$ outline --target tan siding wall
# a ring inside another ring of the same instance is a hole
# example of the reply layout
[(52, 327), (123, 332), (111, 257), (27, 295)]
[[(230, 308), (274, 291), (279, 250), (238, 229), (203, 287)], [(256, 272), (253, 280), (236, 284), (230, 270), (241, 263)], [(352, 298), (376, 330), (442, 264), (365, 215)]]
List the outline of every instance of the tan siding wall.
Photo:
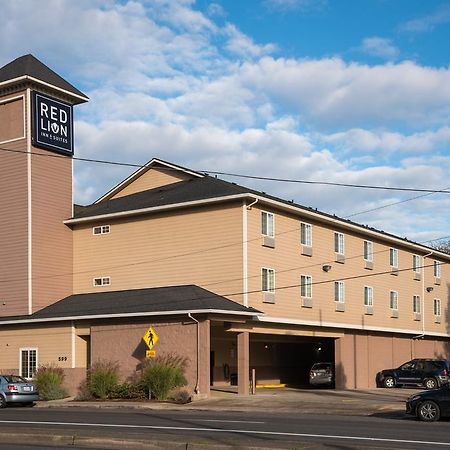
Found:
[[(20, 356), (20, 348), (36, 348), (38, 351), (38, 365), (49, 364), (53, 364), (63, 368), (71, 368), (71, 326), (43, 326), (42, 327), (21, 325), (19, 329), (3, 325), (0, 331), (0, 341), (2, 349), (0, 353), (0, 369), (8, 369), (19, 368)], [(67, 357), (67, 361), (59, 361), (58, 357)]]
[(75, 338), (75, 368), (87, 368), (88, 354), (88, 341), (89, 337), (87, 336), (82, 337), (77, 335)]
[[(111, 226), (111, 233), (102, 235), (92, 235), (92, 225), (75, 226), (74, 234), (74, 290), (78, 293), (107, 290), (118, 290), (149, 287), (190, 284), (197, 284), (220, 294), (242, 293), (242, 206), (224, 206), (148, 216), (139, 219), (108, 221)], [(108, 287), (93, 288), (93, 278), (98, 276), (111, 276), (112, 285)], [(233, 300), (241, 301), (241, 295), (233, 296)]]
[[(324, 323), (345, 324), (368, 328), (373, 327), (380, 327), (411, 330), (419, 334), (422, 329), (422, 322), (414, 320), (412, 305), (413, 294), (423, 296), (423, 288), (422, 281), (415, 281), (412, 270), (401, 271), (412, 267), (412, 252), (399, 248), (399, 273), (397, 277), (390, 274), (389, 255), (390, 245), (378, 240), (373, 240), (373, 270), (366, 269), (363, 257), (363, 247), (364, 235), (357, 235), (306, 220), (303, 221), (313, 224), (313, 253), (311, 257), (302, 255), (299, 230), (301, 218), (275, 211), (275, 249), (262, 246), (260, 218), (260, 208), (253, 207), (248, 216), (249, 291), (261, 291), (261, 267), (273, 268), (276, 273), (276, 304), (263, 303), (263, 293), (257, 292), (249, 295), (250, 305), (265, 312), (270, 316)], [(448, 280), (450, 280), (450, 270), (448, 265), (442, 265), (442, 282), (440, 286), (434, 284), (433, 267), (426, 267), (425, 272), (425, 286), (433, 286), (434, 290), (430, 293), (425, 292), (425, 315), (427, 331), (443, 333), (448, 332)], [(300, 278), (301, 274), (313, 276), (313, 289), (313, 308), (302, 307), (300, 292)], [(334, 289), (334, 280), (339, 280), (354, 276), (355, 279), (345, 281), (345, 312), (335, 312)], [(335, 263), (334, 243), (334, 230), (345, 233), (345, 264)], [(366, 285), (374, 288), (374, 315), (365, 314), (363, 289)], [(390, 289), (399, 292), (399, 318), (392, 318), (389, 304)], [(435, 324), (433, 313), (433, 298), (440, 298), (442, 302), (442, 324)], [(332, 268), (328, 274), (322, 270), (323, 264), (331, 264)], [(434, 261), (426, 257), (425, 264), (431, 265)], [(385, 274), (375, 275), (380, 272), (389, 272)]]
[(170, 170), (158, 169), (154, 169), (152, 168), (143, 174), (138, 178), (111, 197), (111, 199), (117, 198), (143, 191), (174, 183), (179, 181), (183, 181), (192, 178), (192, 176), (184, 173)]
[[(27, 155), (0, 151), (0, 296), (0, 316), (16, 315), (28, 313), (28, 289), (27, 285), (28, 265), (27, 249), (28, 245), (27, 234), (28, 206), (27, 193)], [(23, 127), (23, 111), (14, 107), (14, 119), (9, 122), (8, 129), (13, 130)], [(26, 139), (1, 144), (3, 148), (26, 152)], [(1, 99), (14, 97), (18, 94), (7, 96)]]
[[(32, 219), (33, 233), (32, 237), (33, 277), (33, 312), (72, 294), (72, 231), (62, 221), (72, 216), (72, 160), (68, 157), (52, 157), (32, 155)], [(33, 148), (33, 152), (43, 155), (56, 155), (44, 150)]]
[[(11, 140), (20, 138), (24, 138), (25, 125), (24, 116), (24, 97), (19, 97), (7, 102), (6, 98), (0, 98), (0, 143)], [(11, 99), (11, 96), (7, 97)]]

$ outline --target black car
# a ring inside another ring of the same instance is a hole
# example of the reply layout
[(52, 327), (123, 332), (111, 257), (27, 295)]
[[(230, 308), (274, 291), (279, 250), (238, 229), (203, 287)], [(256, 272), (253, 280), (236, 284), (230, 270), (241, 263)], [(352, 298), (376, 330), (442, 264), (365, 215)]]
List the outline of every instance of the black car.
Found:
[(403, 364), (399, 367), (395, 369), (391, 369), (383, 370), (376, 375), (376, 382), (378, 387), (392, 388), (404, 385), (410, 385), (423, 386), (428, 389), (435, 389), (449, 383), (450, 362), (443, 359), (414, 359)]
[(406, 402), (406, 413), (408, 414), (415, 415), (420, 420), (428, 422), (436, 421), (443, 417), (450, 417), (450, 385), (446, 385), (438, 389), (421, 392), (408, 398)]

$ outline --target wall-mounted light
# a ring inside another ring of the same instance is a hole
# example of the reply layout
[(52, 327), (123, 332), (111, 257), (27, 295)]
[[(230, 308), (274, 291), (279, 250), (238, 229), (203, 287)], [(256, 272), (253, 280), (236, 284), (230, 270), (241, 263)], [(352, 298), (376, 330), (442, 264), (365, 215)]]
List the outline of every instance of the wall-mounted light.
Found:
[(328, 264), (326, 264), (322, 266), (322, 270), (325, 272), (329, 272), (332, 268), (332, 266)]
[(431, 292), (435, 289), (432, 287), (427, 287), (426, 290), (429, 294)]

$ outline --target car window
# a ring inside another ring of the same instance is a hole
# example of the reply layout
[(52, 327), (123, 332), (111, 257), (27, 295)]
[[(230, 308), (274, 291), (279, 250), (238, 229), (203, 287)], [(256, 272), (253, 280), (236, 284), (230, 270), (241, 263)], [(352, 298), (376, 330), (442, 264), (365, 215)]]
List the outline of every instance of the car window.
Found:
[(412, 370), (414, 367), (415, 363), (414, 361), (410, 361), (406, 363), (405, 363), (401, 366), (400, 367), (401, 370)]
[(324, 363), (317, 363), (312, 366), (312, 369), (317, 370), (326, 370), (331, 368), (330, 364)]
[(415, 369), (418, 370), (430, 370), (430, 367), (426, 362), (422, 361), (418, 361), (415, 366)]
[(5, 380), (9, 383), (27, 383), (27, 381), (23, 378), (19, 376), (13, 375), (7, 375), (9, 376), (4, 376)]

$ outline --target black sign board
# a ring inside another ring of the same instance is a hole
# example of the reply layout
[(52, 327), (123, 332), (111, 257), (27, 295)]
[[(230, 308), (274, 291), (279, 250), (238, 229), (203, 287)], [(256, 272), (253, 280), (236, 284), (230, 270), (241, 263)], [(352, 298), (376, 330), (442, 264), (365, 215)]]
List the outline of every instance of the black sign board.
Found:
[(33, 145), (38, 147), (68, 155), (73, 155), (73, 106), (37, 92), (33, 92)]

